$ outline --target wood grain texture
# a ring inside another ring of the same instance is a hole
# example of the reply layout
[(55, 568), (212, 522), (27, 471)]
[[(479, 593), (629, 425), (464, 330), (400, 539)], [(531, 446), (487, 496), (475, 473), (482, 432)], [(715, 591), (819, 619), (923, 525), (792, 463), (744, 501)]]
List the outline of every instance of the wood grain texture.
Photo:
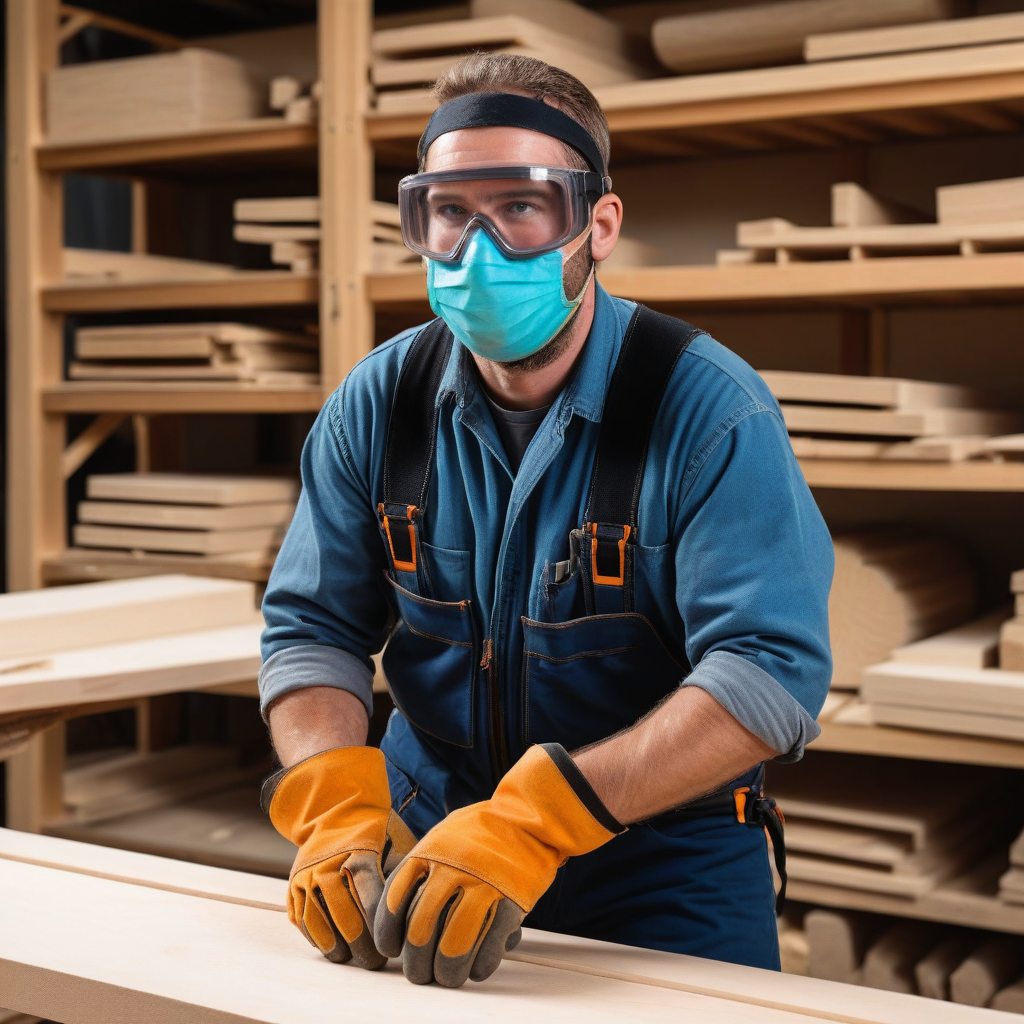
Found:
[(134, 580), (105, 582), (0, 595), (0, 665), (10, 665), (12, 660), (46, 656), (57, 651), (118, 643), (192, 631), (237, 625), (251, 621), (255, 607), (255, 592), (252, 584), (237, 581), (208, 580), (180, 575), (168, 575)]
[(804, 57), (809, 62), (938, 49), (947, 49), (1024, 39), (1024, 15), (1017, 13), (955, 19), (931, 24), (903, 25), (858, 31), (812, 35), (805, 40)]

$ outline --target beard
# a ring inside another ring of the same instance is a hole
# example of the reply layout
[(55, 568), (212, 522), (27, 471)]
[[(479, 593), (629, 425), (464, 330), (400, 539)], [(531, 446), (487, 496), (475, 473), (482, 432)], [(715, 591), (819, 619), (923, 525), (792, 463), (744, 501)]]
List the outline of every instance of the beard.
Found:
[[(567, 321), (551, 339), (538, 351), (521, 359), (502, 364), (505, 369), (520, 374), (542, 369), (558, 359), (569, 347), (573, 340), (577, 317), (582, 307), (582, 302)], [(594, 265), (592, 254), (592, 240), (589, 236), (586, 243), (578, 248), (565, 262), (563, 268), (563, 289), (566, 296), (578, 296), (584, 287)]]

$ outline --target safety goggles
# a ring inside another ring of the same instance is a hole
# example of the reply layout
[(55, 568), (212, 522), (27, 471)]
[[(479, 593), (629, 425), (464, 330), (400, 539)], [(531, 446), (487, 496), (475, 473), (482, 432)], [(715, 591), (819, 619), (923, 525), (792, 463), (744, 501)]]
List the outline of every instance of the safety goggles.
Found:
[(399, 202), (403, 240), (410, 249), (433, 260), (448, 262), (459, 260), (471, 232), (476, 228), (485, 229), (505, 256), (514, 259), (527, 258), (560, 249), (588, 228), (593, 202), (611, 189), (611, 180), (595, 172), (556, 167), (508, 166), (421, 173), (404, 177), (399, 184)]

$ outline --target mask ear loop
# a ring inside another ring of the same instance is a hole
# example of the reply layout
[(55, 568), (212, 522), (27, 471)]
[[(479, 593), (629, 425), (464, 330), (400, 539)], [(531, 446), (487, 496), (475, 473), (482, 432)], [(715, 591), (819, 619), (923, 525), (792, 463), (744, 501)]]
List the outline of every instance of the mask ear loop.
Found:
[(577, 236), (579, 240), (572, 252), (567, 254), (561, 249), (563, 274), (563, 294), (566, 302), (575, 307), (581, 303), (588, 287), (595, 276), (596, 270), (596, 261), (591, 257), (590, 261), (591, 265), (588, 275), (577, 295), (570, 299), (564, 292), (564, 269), (567, 261), (573, 257), (592, 235), (593, 221), (593, 211), (586, 231)]

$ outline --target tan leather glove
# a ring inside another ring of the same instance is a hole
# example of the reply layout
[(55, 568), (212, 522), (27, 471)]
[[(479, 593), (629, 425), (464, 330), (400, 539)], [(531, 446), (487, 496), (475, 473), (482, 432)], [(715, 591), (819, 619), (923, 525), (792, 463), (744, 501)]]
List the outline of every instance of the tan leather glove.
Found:
[(503, 778), (490, 799), (453, 811), (424, 837), (389, 878), (375, 919), (376, 948), (391, 957), (403, 956), (404, 974), (413, 983), (437, 982), (446, 987), (459, 987), (469, 978), (481, 982), (497, 968), (504, 952), (518, 944), (523, 919), (551, 884), (559, 867), (569, 858), (598, 848), (624, 829), (606, 809), (566, 751), (557, 743), (531, 747)]
[(369, 747), (341, 747), (318, 753), (267, 779), (261, 801), (278, 832), (299, 847), (289, 880), (288, 910), (289, 918), (328, 960), (374, 970), (388, 962), (375, 948), (372, 936), (374, 917), (387, 875), (415, 845), (415, 838), (392, 808), (384, 757), (380, 750)]

